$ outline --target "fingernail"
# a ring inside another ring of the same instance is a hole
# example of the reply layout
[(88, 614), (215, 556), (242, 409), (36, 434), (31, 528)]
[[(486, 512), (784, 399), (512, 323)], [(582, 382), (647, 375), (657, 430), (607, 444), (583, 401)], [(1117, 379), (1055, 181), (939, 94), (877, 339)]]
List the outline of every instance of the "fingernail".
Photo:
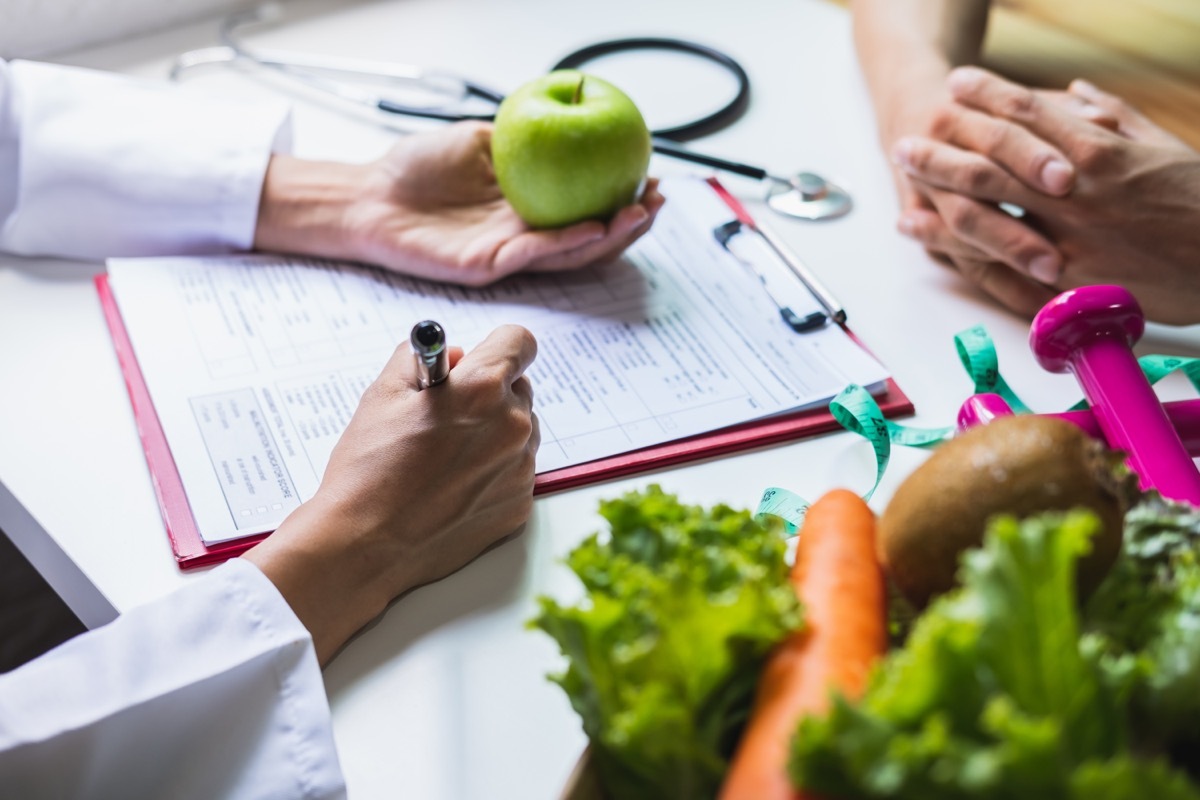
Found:
[(646, 223), (650, 216), (648, 211), (639, 205), (635, 205), (630, 211), (621, 211), (608, 227), (608, 233), (619, 236), (624, 236), (632, 233)]
[(981, 75), (985, 74), (981, 69), (970, 67), (957, 67), (949, 73), (946, 82), (947, 86), (955, 98), (959, 98), (965, 95), (969, 95), (979, 82)]
[(1074, 79), (1068, 88), (1071, 92), (1094, 98), (1100, 94), (1098, 88), (1089, 82), (1083, 79)]
[(1070, 164), (1054, 157), (1046, 163), (1042, 169), (1040, 175), (1041, 182), (1046, 190), (1054, 194), (1062, 194), (1069, 190), (1074, 178), (1074, 171)]
[(914, 220), (907, 216), (901, 216), (897, 223), (898, 230), (904, 235), (915, 238), (916, 232), (916, 224)]
[(892, 151), (893, 161), (896, 165), (908, 170), (912, 168), (914, 144), (910, 139), (903, 138), (896, 143)]
[(1043, 283), (1051, 284), (1058, 280), (1060, 273), (1059, 261), (1055, 256), (1047, 254), (1036, 256), (1029, 264), (1029, 272), (1033, 278)]
[(586, 244), (604, 239), (608, 234), (608, 229), (601, 223), (596, 223), (595, 227), (590, 223), (582, 223), (588, 225), (590, 229), (586, 237), (581, 240), (581, 244)]

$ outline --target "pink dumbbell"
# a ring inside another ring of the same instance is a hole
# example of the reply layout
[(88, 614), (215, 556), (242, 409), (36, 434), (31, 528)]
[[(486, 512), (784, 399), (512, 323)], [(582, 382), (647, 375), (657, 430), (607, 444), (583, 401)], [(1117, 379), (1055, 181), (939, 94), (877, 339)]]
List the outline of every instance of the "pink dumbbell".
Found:
[[(1174, 429), (1191, 457), (1200, 457), (1200, 400), (1184, 400), (1164, 403), (1163, 407)], [(971, 396), (961, 407), (957, 419), (957, 429), (963, 430), (987, 423), (998, 417), (1011, 416), (1015, 413), (1006, 401), (997, 394), (983, 393)], [(1042, 415), (1064, 420), (1080, 428), (1091, 437), (1104, 440), (1104, 434), (1090, 409)]]
[(1040, 364), (1050, 372), (1074, 372), (1090, 405), (1094, 419), (1111, 448), (1127, 452), (1130, 465), (1145, 489), (1157, 489), (1164, 497), (1200, 506), (1200, 475), (1151, 386), (1141, 370), (1131, 348), (1144, 332), (1144, 316), (1132, 294), (1118, 286), (1091, 286), (1064, 292), (1045, 306), (1034, 319), (1029, 343)]

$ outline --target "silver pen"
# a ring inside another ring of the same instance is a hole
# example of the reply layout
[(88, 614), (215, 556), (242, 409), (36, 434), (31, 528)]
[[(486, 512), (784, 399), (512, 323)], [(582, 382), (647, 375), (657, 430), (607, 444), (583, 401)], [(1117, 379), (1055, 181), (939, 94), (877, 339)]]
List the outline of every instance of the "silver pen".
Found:
[(410, 341), (417, 367), (419, 389), (425, 389), (443, 382), (448, 376), (450, 369), (444, 328), (434, 320), (424, 320), (413, 326), (410, 336)]
[(756, 223), (751, 228), (759, 233), (780, 258), (818, 301), (832, 320), (840, 324), (845, 324), (847, 317), (846, 311), (842, 306), (803, 263), (789, 251), (788, 247), (772, 232)]

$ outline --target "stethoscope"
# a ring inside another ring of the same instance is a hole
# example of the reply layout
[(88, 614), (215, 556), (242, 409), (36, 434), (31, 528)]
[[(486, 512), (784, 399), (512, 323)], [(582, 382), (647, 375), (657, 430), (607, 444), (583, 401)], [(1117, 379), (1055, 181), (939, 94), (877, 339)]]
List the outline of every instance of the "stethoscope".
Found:
[[(275, 6), (269, 4), (225, 17), (219, 28), (220, 46), (184, 52), (170, 70), (173, 81), (194, 67), (210, 64), (248, 62), (345, 101), (391, 114), (454, 122), (469, 120), (491, 121), (504, 95), (496, 90), (454, 74), (400, 63), (341, 57), (327, 57), (283, 51), (249, 50), (237, 37), (239, 29), (278, 14)], [(853, 206), (848, 192), (811, 171), (786, 177), (774, 174), (763, 168), (699, 153), (679, 143), (723, 128), (739, 119), (749, 105), (750, 81), (745, 69), (729, 55), (704, 45), (678, 39), (645, 37), (608, 41), (590, 45), (567, 55), (550, 69), (575, 69), (597, 58), (621, 52), (650, 49), (671, 51), (707, 59), (731, 74), (737, 86), (733, 98), (713, 112), (686, 123), (652, 131), (654, 152), (769, 183), (766, 201), (779, 214), (810, 220), (825, 220), (845, 215)], [(332, 76), (403, 87), (423, 98), (401, 101), (339, 80)], [(464, 105), (482, 106), (477, 114), (465, 109)]]

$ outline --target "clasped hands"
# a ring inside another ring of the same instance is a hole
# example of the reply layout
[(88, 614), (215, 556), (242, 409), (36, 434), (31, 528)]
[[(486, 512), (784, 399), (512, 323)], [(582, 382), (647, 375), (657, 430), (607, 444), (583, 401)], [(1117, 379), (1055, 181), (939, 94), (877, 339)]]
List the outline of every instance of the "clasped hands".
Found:
[[(901, 231), (923, 243), (930, 254), (947, 263), (1010, 309), (1030, 316), (1060, 290), (1091, 284), (1121, 283), (1134, 293), (1151, 319), (1172, 324), (1200, 323), (1200, 285), (1192, 271), (1200, 262), (1200, 154), (1147, 119), (1124, 102), (1080, 80), (1064, 92), (1034, 90), (1006, 81), (978, 67), (952, 70), (946, 82), (949, 101), (936, 105), (925, 121), (923, 135), (903, 135), (891, 143), (891, 156), (902, 176)], [(1025, 210), (1019, 219), (999, 207), (1002, 202)]]

